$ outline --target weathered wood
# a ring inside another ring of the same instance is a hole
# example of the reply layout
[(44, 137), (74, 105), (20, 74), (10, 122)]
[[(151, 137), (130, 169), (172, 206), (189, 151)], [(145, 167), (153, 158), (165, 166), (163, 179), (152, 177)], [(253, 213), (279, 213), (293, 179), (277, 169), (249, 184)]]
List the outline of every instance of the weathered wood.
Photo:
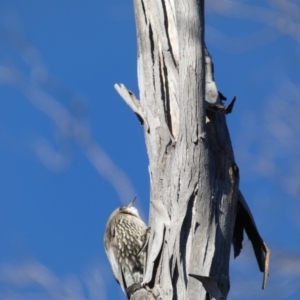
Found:
[[(209, 125), (206, 125), (205, 82), (205, 55), (203, 37), (204, 26), (203, 17), (203, 1), (144, 1), (136, 0), (135, 4), (138, 38), (138, 65), (140, 96), (141, 105), (149, 124), (150, 133), (145, 132), (146, 141), (150, 164), (149, 169), (151, 184), (151, 202), (162, 201), (170, 215), (171, 225), (165, 231), (164, 242), (152, 283), (162, 299), (205, 299), (206, 291), (199, 282), (188, 277), (189, 273), (205, 276), (215, 276), (221, 285), (220, 289), (223, 295), (227, 295), (229, 287), (228, 273), (230, 248), (235, 212), (235, 195), (238, 190), (238, 179), (233, 170), (235, 164), (224, 116), (211, 113)], [(159, 223), (159, 216), (151, 209), (149, 226)], [(149, 241), (148, 256), (154, 248)]]
[[(149, 158), (150, 192), (150, 228), (143, 285), (151, 290), (155, 299), (195, 299), (206, 300), (209, 293), (211, 297), (226, 299), (229, 289), (229, 269), (230, 249), (234, 230), (237, 204), (239, 197), (239, 172), (236, 164), (226, 123), (226, 113), (231, 113), (235, 99), (227, 108), (220, 102), (226, 98), (218, 91), (213, 74), (213, 64), (204, 42), (204, 0), (134, 0), (138, 42), (138, 75), (140, 94), (140, 102), (128, 92), (124, 86), (116, 86), (122, 97), (133, 110), (143, 120), (146, 144)], [(262, 239), (258, 244), (259, 253), (262, 254)], [(241, 241), (237, 240), (237, 247), (241, 247)], [(240, 240), (240, 229), (236, 231)]]

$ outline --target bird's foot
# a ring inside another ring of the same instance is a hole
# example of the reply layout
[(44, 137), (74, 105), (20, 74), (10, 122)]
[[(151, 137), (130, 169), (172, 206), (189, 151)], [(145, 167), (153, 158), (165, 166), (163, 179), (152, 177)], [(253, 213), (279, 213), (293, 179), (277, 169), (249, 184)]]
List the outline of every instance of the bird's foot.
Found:
[(142, 284), (140, 283), (135, 283), (133, 284), (126, 289), (128, 295), (132, 295), (133, 294), (137, 291), (143, 288)]

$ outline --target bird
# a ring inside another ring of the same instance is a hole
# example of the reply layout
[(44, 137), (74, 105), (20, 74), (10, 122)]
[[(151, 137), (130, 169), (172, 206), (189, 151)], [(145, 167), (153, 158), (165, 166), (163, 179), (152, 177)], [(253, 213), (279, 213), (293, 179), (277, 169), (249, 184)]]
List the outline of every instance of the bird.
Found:
[(107, 221), (104, 237), (104, 247), (115, 278), (120, 285), (129, 300), (131, 294), (130, 290), (136, 286), (141, 286), (143, 279), (144, 260), (145, 252), (141, 251), (145, 243), (147, 227), (140, 217), (137, 209), (134, 206), (135, 197), (127, 206), (122, 206), (114, 210)]

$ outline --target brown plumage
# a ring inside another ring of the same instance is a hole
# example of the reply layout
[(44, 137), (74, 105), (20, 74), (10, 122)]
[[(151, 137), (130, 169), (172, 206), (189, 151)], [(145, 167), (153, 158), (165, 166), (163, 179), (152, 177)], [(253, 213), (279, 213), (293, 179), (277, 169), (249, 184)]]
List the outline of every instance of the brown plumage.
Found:
[(114, 277), (121, 286), (129, 299), (128, 288), (136, 284), (140, 284), (143, 279), (144, 252), (139, 253), (144, 243), (147, 226), (141, 219), (136, 208), (133, 205), (135, 198), (126, 206), (117, 208), (110, 216), (107, 223), (104, 238), (104, 246), (113, 271)]

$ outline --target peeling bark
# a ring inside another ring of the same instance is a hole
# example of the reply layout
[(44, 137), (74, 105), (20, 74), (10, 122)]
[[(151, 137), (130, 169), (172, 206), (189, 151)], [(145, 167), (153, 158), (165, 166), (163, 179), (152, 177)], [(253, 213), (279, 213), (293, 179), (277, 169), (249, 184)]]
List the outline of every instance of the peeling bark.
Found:
[[(225, 300), (229, 291), (229, 260), (233, 233), (237, 233), (235, 253), (239, 253), (243, 236), (241, 232), (248, 228), (243, 222), (240, 229), (234, 229), (239, 195), (239, 172), (236, 164), (226, 123), (226, 114), (231, 112), (235, 99), (225, 108), (222, 103), (226, 98), (219, 92), (213, 77), (213, 64), (204, 43), (204, 0), (134, 0), (138, 42), (138, 75), (140, 94), (140, 101), (129, 93), (124, 86), (116, 86), (118, 92), (143, 122), (149, 161), (149, 171), (151, 187), (150, 234), (147, 250), (147, 262), (145, 268), (144, 285), (151, 290), (155, 299), (207, 299), (208, 291), (214, 289), (215, 295), (222, 295)], [(266, 252), (261, 251), (263, 240), (254, 233), (254, 239), (260, 238), (256, 244), (260, 262), (264, 261)], [(205, 286), (196, 280), (188, 274), (207, 280), (212, 283)], [(262, 267), (263, 272), (267, 269)]]

